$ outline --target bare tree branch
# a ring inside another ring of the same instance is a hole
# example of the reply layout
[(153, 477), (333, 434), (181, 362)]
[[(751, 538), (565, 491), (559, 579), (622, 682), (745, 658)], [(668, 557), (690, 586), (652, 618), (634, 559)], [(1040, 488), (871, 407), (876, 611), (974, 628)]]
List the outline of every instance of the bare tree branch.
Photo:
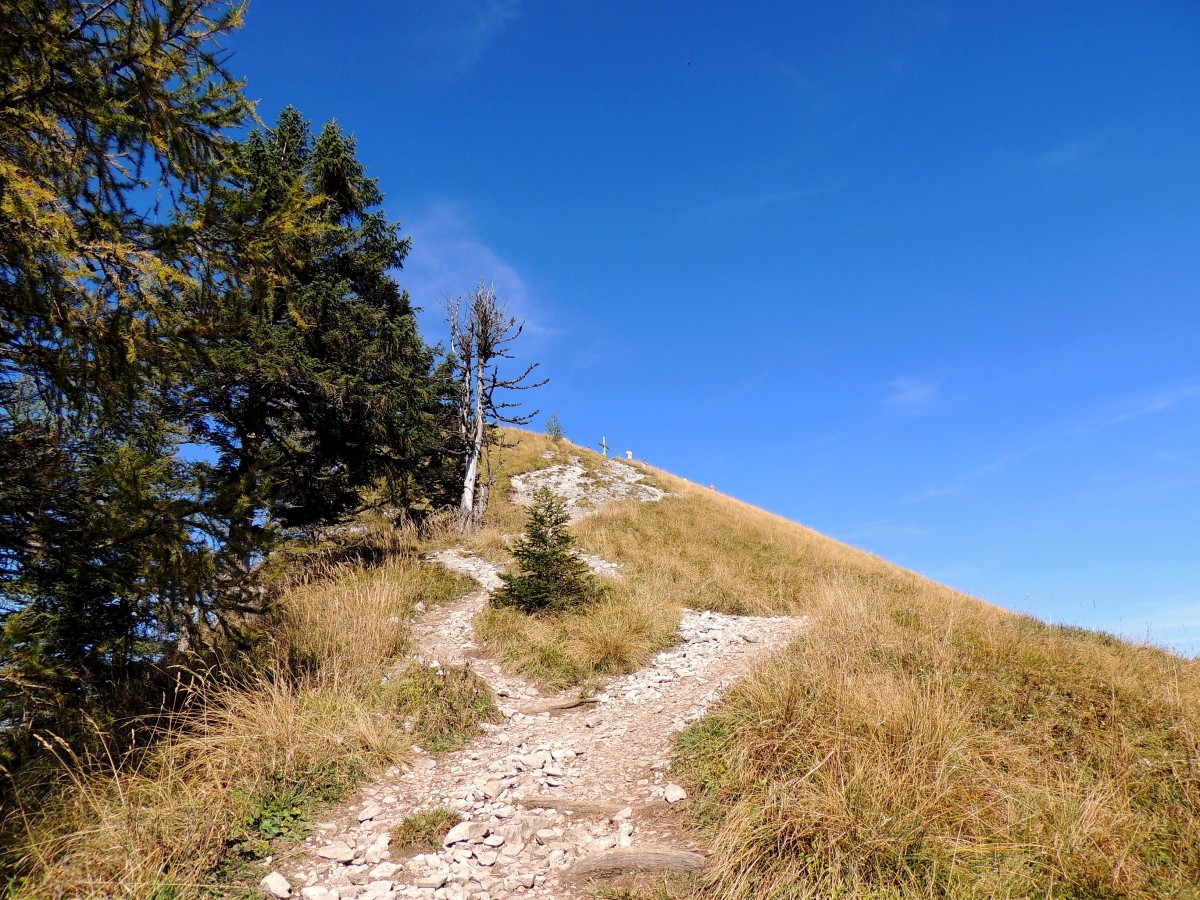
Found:
[[(530, 364), (516, 377), (500, 377), (499, 361), (514, 359), (510, 348), (523, 332), (524, 324), (510, 314), (506, 303), (497, 297), (494, 286), (482, 281), (468, 298), (446, 298), (444, 306), (451, 335), (451, 365), (456, 378), (460, 436), (464, 447), (463, 489), (459, 507), (460, 526), (465, 531), (477, 529), (486, 510), (498, 462), (489, 451), (495, 447), (497, 458), (506, 446), (494, 431), (498, 424), (527, 425), (540, 411), (519, 415), (508, 412), (521, 404), (504, 401), (497, 396), (498, 392), (527, 390), (546, 385), (548, 378), (529, 383), (530, 377), (541, 363)], [(485, 477), (480, 481), (481, 461), (486, 470)]]

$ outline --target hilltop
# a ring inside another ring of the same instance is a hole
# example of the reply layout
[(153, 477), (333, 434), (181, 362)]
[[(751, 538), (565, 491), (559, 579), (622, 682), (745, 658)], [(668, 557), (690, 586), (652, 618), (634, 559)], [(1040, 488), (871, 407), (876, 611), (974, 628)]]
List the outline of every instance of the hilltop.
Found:
[[(1131, 897), (1195, 896), (1200, 880), (1200, 676), (1196, 663), (1095, 632), (1047, 625), (951, 590), (803, 527), (639, 462), (609, 461), (572, 444), (522, 432), (502, 465), (485, 529), (465, 539), (449, 530), (391, 536), (392, 561), (304, 580), (284, 596), (271, 643), (277, 659), (307, 658), (305, 678), (262, 680), (213, 698), (201, 718), (184, 723), (138, 771), (96, 776), (66, 803), (73, 815), (34, 819), (24, 849), (41, 859), (21, 895), (165, 896), (232, 895), (274, 872), (293, 895), (314, 899), (403, 897)], [(602, 601), (577, 614), (538, 618), (487, 605), (531, 490), (544, 483), (568, 495), (581, 554), (609, 587)]]

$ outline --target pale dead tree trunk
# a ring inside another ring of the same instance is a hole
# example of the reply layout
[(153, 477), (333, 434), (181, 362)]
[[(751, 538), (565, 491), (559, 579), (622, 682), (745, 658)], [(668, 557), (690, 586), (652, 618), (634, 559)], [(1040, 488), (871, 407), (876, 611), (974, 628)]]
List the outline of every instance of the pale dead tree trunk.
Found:
[[(527, 414), (514, 413), (518, 403), (502, 401), (497, 395), (498, 391), (531, 389), (545, 384), (546, 380), (530, 383), (529, 377), (539, 364), (534, 362), (513, 378), (500, 378), (499, 362), (513, 358), (510, 348), (523, 331), (524, 324), (509, 314), (506, 303), (497, 297), (493, 286), (481, 281), (468, 298), (448, 298), (445, 305), (451, 336), (451, 361), (458, 384), (459, 432), (464, 454), (463, 485), (458, 512), (460, 527), (464, 532), (476, 529), (481, 525), (492, 487), (494, 466), (489, 450), (493, 445), (503, 450), (503, 444), (495, 441), (494, 428), (500, 424), (525, 425), (537, 415), (537, 411)], [(480, 485), (481, 464), (487, 468), (487, 480)]]

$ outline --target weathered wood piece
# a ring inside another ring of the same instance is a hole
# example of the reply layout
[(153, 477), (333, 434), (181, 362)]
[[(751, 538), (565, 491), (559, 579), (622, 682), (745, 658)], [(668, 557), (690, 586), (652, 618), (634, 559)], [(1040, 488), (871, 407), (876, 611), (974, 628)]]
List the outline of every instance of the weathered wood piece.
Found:
[(564, 877), (571, 878), (608, 876), (631, 872), (651, 872), (672, 871), (691, 872), (703, 869), (707, 858), (697, 853), (666, 848), (643, 847), (615, 849), (580, 860), (565, 870)]
[(563, 701), (556, 701), (520, 710), (524, 715), (535, 715), (546, 713), (554, 714), (598, 702), (596, 698), (585, 698), (581, 697)]
[(613, 818), (623, 807), (617, 804), (593, 800), (573, 800), (567, 797), (543, 795), (533, 795), (519, 798), (514, 798), (514, 802), (527, 809), (539, 808), (556, 810), (565, 815), (573, 815), (590, 817)]

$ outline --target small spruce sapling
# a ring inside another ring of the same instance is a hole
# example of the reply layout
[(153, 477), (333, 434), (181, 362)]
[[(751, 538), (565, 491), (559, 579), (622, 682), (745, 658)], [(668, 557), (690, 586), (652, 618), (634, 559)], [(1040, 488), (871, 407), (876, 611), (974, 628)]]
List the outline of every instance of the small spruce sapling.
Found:
[(557, 445), (562, 441), (565, 436), (565, 432), (561, 423), (556, 414), (551, 413), (545, 424), (545, 432), (552, 442)]
[(518, 540), (513, 550), (518, 570), (515, 574), (502, 574), (503, 586), (492, 595), (497, 605), (514, 607), (528, 614), (561, 612), (579, 608), (599, 598), (603, 592), (588, 567), (575, 553), (574, 539), (567, 528), (569, 517), (564, 502), (544, 487), (534, 493), (523, 537)]

